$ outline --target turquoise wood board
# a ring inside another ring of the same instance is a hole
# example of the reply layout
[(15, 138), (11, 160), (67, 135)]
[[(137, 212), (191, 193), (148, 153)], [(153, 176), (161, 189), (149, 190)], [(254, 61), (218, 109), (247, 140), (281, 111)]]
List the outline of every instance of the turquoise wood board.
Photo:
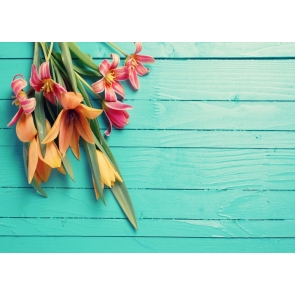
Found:
[[(128, 83), (123, 81), (126, 94), (125, 102), (134, 107), (130, 112), (130, 123), (122, 130), (114, 130), (107, 140), (116, 158), (130, 194), (138, 221), (138, 232), (132, 228), (110, 190), (106, 189), (105, 197), (107, 205), (95, 200), (91, 177), (84, 149), (81, 145), (81, 160), (77, 161), (69, 150), (68, 155), (74, 168), (75, 182), (55, 171), (43, 186), (49, 198), (39, 196), (27, 182), (22, 160), (22, 146), (15, 135), (15, 127), (6, 127), (16, 111), (12, 103), (10, 83), (14, 74), (21, 73), (29, 80), (33, 49), (33, 43), (0, 43), (0, 252), (98, 252), (102, 253), (167, 252), (295, 252), (295, 43), (143, 43), (143, 54), (155, 56), (157, 63), (149, 65), (150, 73), (144, 77), (140, 77), (140, 90), (133, 91)], [(97, 65), (113, 51), (107, 43), (78, 43), (82, 50), (92, 55)], [(134, 43), (117, 43), (127, 53), (134, 53)], [(103, 133), (107, 126), (107, 120), (102, 115), (99, 120)], [(95, 97), (91, 97), (94, 106), (101, 107)]]

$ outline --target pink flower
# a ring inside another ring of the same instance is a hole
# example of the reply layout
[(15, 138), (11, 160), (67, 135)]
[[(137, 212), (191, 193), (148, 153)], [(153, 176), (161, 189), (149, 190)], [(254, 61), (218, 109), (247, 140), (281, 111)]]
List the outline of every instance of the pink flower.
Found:
[[(14, 93), (16, 98), (12, 103), (19, 107), (19, 109), (15, 116), (12, 119), (7, 126), (11, 126), (15, 124), (21, 116), (23, 113), (27, 115), (31, 114), (35, 108), (36, 104), (36, 99), (33, 97), (29, 99), (28, 98), (26, 93), (23, 89), (27, 86), (27, 82), (25, 81), (23, 76), (20, 73), (13, 78), (12, 84), (11, 82), (11, 87)], [(15, 79), (15, 78), (19, 76), (22, 78)]]
[(113, 125), (118, 128), (121, 129), (127, 124), (128, 124), (128, 120), (130, 116), (127, 112), (126, 110), (128, 109), (132, 109), (132, 106), (122, 103), (118, 101), (114, 102), (108, 102), (104, 100), (103, 99), (102, 106), (104, 111), (110, 123), (110, 125), (106, 131), (105, 133), (108, 137), (109, 136), (112, 130), (112, 125)]
[(134, 54), (128, 55), (126, 59), (125, 64), (127, 66), (129, 74), (129, 79), (132, 85), (135, 89), (139, 89), (139, 83), (137, 75), (142, 76), (146, 75), (149, 71), (150, 70), (146, 68), (141, 64), (144, 63), (154, 63), (155, 61), (154, 57), (143, 55), (138, 55), (138, 54), (142, 49), (142, 43), (140, 42), (135, 42), (136, 46), (136, 49)]
[(35, 91), (39, 92), (43, 90), (43, 94), (45, 98), (49, 100), (52, 104), (56, 104), (55, 101), (54, 97), (56, 97), (59, 101), (61, 93), (65, 93), (67, 92), (65, 88), (54, 81), (52, 80), (49, 67), (49, 62), (45, 62), (40, 65), (39, 74), (38, 76), (37, 70), (35, 65), (32, 65), (30, 84), (35, 90)]
[(99, 66), (99, 70), (103, 76), (103, 78), (96, 82), (92, 84), (92, 89), (93, 87), (94, 92), (99, 93), (103, 92), (105, 89), (105, 101), (116, 102), (117, 98), (115, 93), (118, 93), (123, 99), (125, 94), (123, 86), (117, 81), (128, 80), (129, 76), (127, 67), (125, 66), (118, 68), (117, 67), (120, 61), (120, 57), (116, 54), (112, 53), (111, 56), (113, 60), (111, 65), (107, 59), (103, 60)]

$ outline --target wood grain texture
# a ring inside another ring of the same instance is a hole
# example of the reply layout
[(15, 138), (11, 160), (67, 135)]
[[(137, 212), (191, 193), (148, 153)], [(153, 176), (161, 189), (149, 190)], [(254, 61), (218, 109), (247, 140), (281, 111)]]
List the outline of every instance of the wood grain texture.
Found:
[[(192, 42), (188, 43), (182, 42), (144, 42), (143, 47), (142, 54), (150, 55), (159, 58), (169, 58), (173, 59), (182, 58), (270, 58), (291, 57), (295, 57), (295, 42), (272, 42), (264, 43), (242, 42)], [(29, 58), (32, 56), (33, 48), (33, 43), (15, 42), (8, 43), (2, 42), (0, 45), (0, 58)], [(93, 57), (99, 57), (108, 58), (111, 52), (117, 52), (112, 47), (105, 43), (97, 42), (77, 42), (81, 49)], [(135, 49), (135, 45), (131, 42), (115, 42), (118, 46), (128, 54), (134, 53)]]
[[(75, 160), (71, 152), (68, 153), (74, 168), (76, 183), (54, 170), (49, 181), (43, 186), (50, 197), (46, 198), (39, 195), (27, 184), (22, 161), (22, 147), (15, 134), (15, 126), (8, 128), (7, 124), (18, 109), (11, 106), (11, 79), (17, 73), (22, 73), (29, 80), (33, 47), (31, 43), (0, 43), (0, 252), (171, 252), (295, 252), (295, 58), (295, 43), (175, 43), (145, 43), (142, 53), (156, 57), (156, 63), (151, 65), (149, 75), (140, 78), (140, 89), (135, 92), (125, 80), (126, 103), (133, 105), (129, 124), (122, 130), (113, 130), (111, 137), (107, 139), (116, 158), (131, 196), (138, 221), (139, 231), (134, 231), (108, 188), (105, 192), (107, 207), (100, 201), (95, 200), (90, 172), (83, 147), (81, 147), (81, 161)], [(82, 49), (94, 56), (97, 65), (112, 52), (108, 45), (97, 43), (79, 43)], [(130, 53), (134, 52), (134, 43), (122, 43), (120, 47)], [(102, 115), (99, 120), (103, 132), (109, 126)], [(99, 103), (92, 98), (94, 106), (100, 107)]]

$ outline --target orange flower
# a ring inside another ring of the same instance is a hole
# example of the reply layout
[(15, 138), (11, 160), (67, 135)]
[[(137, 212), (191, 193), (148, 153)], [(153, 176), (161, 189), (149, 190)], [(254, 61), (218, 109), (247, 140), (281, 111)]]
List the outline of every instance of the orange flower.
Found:
[(54, 124), (49, 132), (42, 142), (43, 144), (48, 143), (52, 141), (59, 135), (59, 149), (64, 157), (69, 146), (78, 160), (80, 157), (79, 142), (80, 134), (84, 140), (94, 145), (94, 140), (91, 128), (87, 119), (94, 119), (101, 114), (103, 110), (92, 108), (80, 103), (84, 100), (81, 94), (76, 94), (73, 92), (68, 92), (66, 93), (62, 93), (61, 96), (60, 101), (64, 109), (60, 113), (57, 118)]
[[(62, 157), (55, 143), (54, 142), (50, 142), (46, 144), (46, 150), (45, 157), (42, 156), (42, 154), (38, 138), (36, 135), (30, 142), (28, 153), (28, 183), (32, 183), (31, 182), (34, 176), (36, 180), (40, 185), (41, 181), (46, 182), (50, 175), (52, 168), (57, 168), (61, 173), (66, 174), (63, 168), (61, 165), (61, 161)], [(51, 127), (49, 122), (46, 119), (46, 132), (48, 133)]]

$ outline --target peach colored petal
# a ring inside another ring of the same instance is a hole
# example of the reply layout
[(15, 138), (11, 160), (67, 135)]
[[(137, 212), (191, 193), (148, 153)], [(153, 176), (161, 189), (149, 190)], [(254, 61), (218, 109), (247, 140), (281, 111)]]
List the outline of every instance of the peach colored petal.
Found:
[(48, 179), (51, 173), (51, 167), (41, 160), (39, 159), (36, 170), (37, 173), (43, 182), (47, 182)]
[(81, 104), (74, 110), (77, 112), (81, 113), (81, 114), (89, 119), (94, 119), (100, 115), (103, 111), (102, 109), (98, 109), (92, 108), (82, 104)]
[(37, 133), (37, 131), (35, 127), (33, 119), (32, 114), (25, 115), (27, 114), (23, 113), (22, 114), (19, 119), (16, 126), (16, 133), (20, 141), (24, 142), (28, 142), (32, 140)]
[(61, 166), (61, 155), (54, 141), (51, 142), (47, 144), (46, 145), (46, 153), (44, 159), (43, 157), (43, 161), (47, 164), (52, 168), (56, 168)]
[(83, 98), (81, 94), (80, 93), (76, 94), (75, 92), (67, 92), (65, 93), (61, 93), (60, 99), (61, 103), (64, 107), (66, 109), (75, 109), (83, 100)]
[(65, 175), (66, 175), (66, 172), (64, 168), (62, 167), (64, 166), (59, 166), (61, 167), (57, 167), (57, 170), (61, 173)]
[[(60, 129), (61, 119), (62, 115), (64, 118), (64, 114), (65, 110), (62, 110), (58, 116), (54, 124), (42, 142), (42, 144), (45, 144), (54, 140), (58, 135)], [(47, 125), (46, 128), (47, 130)]]
[(79, 142), (80, 135), (76, 128), (76, 126), (73, 126), (73, 132), (70, 144), (70, 146), (75, 156), (78, 160), (80, 159), (80, 155)]
[(85, 117), (85, 116), (80, 113), (81, 112), (76, 112), (76, 116), (74, 120), (75, 121), (75, 125), (79, 134), (83, 137), (83, 139), (92, 144), (94, 143), (94, 140), (91, 128), (90, 129), (89, 123)]
[(40, 185), (42, 181), (40, 177), (37, 172), (35, 172), (34, 177), (35, 179), (38, 183)]
[(38, 148), (37, 141), (33, 138), (30, 143), (29, 149), (28, 152), (28, 183), (32, 183), (31, 182), (35, 173), (38, 161)]
[(70, 110), (63, 112), (63, 117), (61, 120), (59, 138), (59, 147), (60, 151), (64, 157), (69, 146), (71, 141), (71, 139), (73, 132), (73, 126), (76, 115), (77, 114), (73, 114), (74, 111)]

